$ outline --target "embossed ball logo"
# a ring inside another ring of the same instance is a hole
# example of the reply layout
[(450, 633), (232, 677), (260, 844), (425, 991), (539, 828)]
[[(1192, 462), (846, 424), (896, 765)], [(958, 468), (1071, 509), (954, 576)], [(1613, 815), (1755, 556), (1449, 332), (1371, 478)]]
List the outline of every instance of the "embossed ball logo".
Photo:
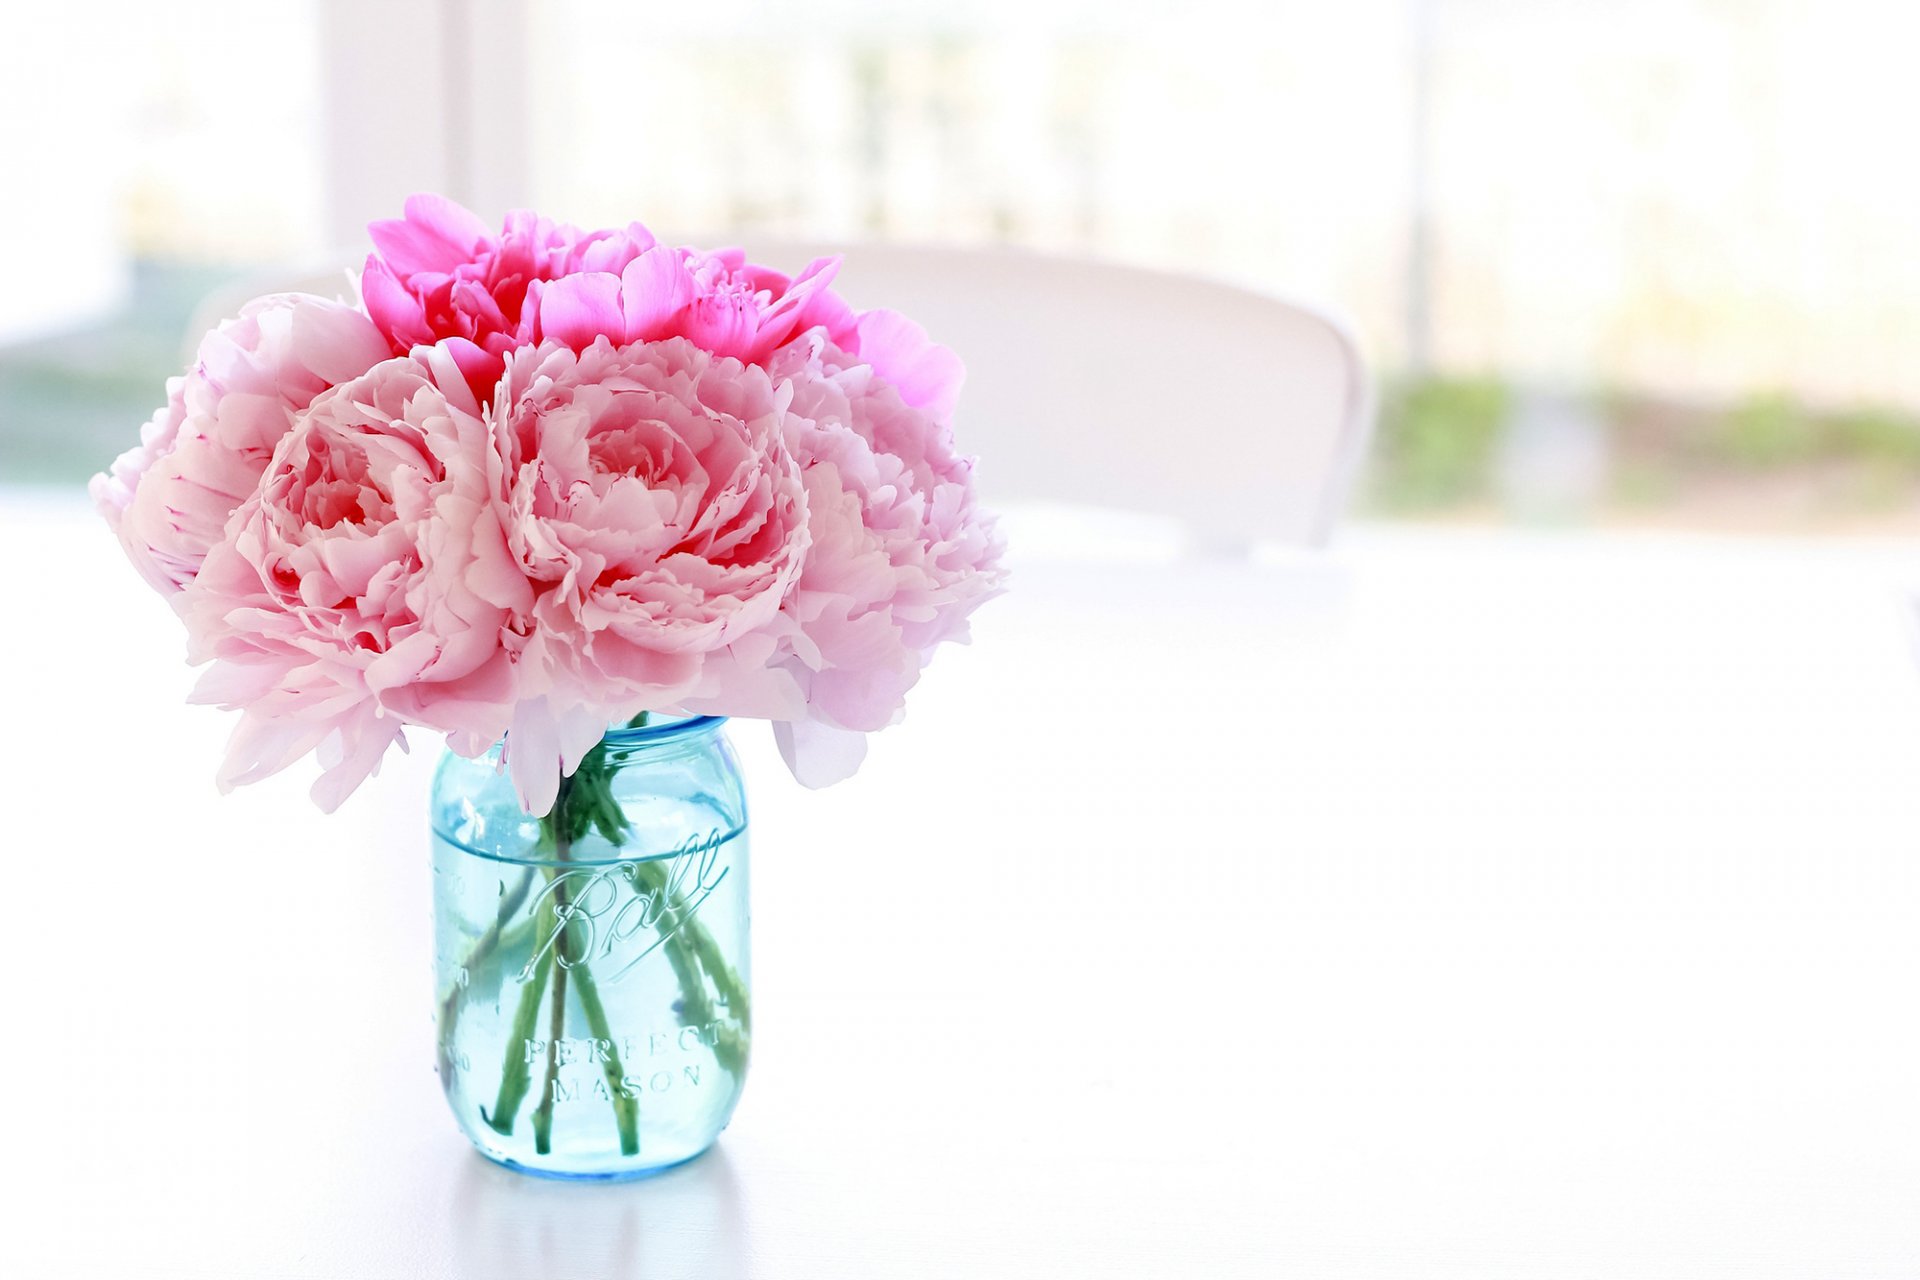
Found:
[[(732, 869), (721, 862), (721, 851), (730, 835), (716, 831), (690, 837), (669, 855), (559, 871), (543, 886), (528, 909), (532, 918), (554, 921), (514, 980), (527, 983), (548, 953), (562, 970), (591, 962), (602, 985), (620, 980), (688, 924)], [(640, 872), (643, 866), (667, 864), (665, 883), (652, 882)], [(619, 966), (601, 973), (605, 963)]]

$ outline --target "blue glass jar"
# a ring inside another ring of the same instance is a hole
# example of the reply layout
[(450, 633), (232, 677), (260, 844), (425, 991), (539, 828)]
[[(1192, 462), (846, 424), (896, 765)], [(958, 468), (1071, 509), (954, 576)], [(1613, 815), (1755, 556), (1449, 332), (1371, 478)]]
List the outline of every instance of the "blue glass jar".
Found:
[(524, 814), (495, 752), (475, 761), (448, 753), (436, 773), (432, 799), (439, 1074), (455, 1119), (480, 1152), (517, 1170), (557, 1177), (635, 1177), (687, 1160), (708, 1148), (729, 1121), (744, 1082), (750, 1040), (747, 813), (741, 777), (718, 718), (697, 716), (611, 730), (563, 784), (552, 813), (539, 819)]

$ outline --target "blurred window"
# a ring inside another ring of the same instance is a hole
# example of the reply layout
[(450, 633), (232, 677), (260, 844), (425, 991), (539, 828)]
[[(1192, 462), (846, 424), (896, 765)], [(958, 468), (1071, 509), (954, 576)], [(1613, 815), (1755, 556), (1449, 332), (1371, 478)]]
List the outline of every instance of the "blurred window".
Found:
[(321, 129), (315, 0), (207, 0), (165, 5), (123, 0), (84, 6), (28, 5), (9, 12), (7, 38), (0, 42), (0, 80), (14, 108), (0, 113), (0, 166), (11, 186), (0, 206), (0, 236), (9, 246), (7, 306), (0, 315), (0, 481), (72, 480), (99, 468), (126, 447), (163, 397), (164, 378), (179, 371), (185, 319), (208, 289), (248, 267), (312, 252), (320, 241)]
[(980, 0), (940, 7), (871, 0), (673, 5), (614, 0), (303, 0), (271, 5), (209, 0), (162, 6), (121, 1), (76, 18), (50, 5), (23, 10), (0, 50), (0, 74), (17, 101), (50, 107), (0, 114), (0, 164), (17, 182), (0, 215), (14, 245), (50, 246), (15, 265), (15, 305), (0, 317), (0, 479), (83, 476), (129, 440), (177, 363), (178, 327), (200, 292), (243, 267), (350, 248), (366, 218), (394, 211), (406, 190), (439, 187), (491, 217), (518, 202), (585, 224), (642, 219), (667, 235), (1011, 243), (1188, 271), (1331, 303), (1349, 313), (1392, 384), (1381, 457), (1408, 468), (1382, 491), (1480, 502), (1501, 474), (1534, 475), (1499, 417), (1528, 409), (1531, 438), (1596, 437), (1569, 454), (1607, 459), (1622, 490), (1657, 500), (1700, 469), (1865, 466), (1841, 487), (1897, 495), (1920, 491), (1920, 369), (1907, 350), (1920, 325), (1920, 170), (1905, 162), (1905, 58), (1920, 41), (1920, 9), (1855, 0), (1358, 0), (1336, 5), (1301, 0)]

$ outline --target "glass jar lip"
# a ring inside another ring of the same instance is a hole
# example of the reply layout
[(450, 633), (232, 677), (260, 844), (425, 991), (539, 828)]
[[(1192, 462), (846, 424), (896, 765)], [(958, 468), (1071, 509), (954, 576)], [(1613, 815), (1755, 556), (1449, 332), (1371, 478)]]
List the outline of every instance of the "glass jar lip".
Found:
[(639, 748), (660, 745), (695, 735), (712, 733), (727, 722), (728, 716), (696, 715), (688, 717), (653, 723), (637, 728), (622, 726), (609, 728), (603, 736), (601, 746), (621, 748)]

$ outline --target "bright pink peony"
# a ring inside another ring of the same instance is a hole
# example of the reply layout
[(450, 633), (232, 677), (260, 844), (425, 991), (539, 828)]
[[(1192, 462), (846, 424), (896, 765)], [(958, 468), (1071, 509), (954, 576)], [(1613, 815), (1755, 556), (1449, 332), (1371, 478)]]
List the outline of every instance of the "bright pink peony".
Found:
[(141, 442), (90, 483), (90, 493), (141, 575), (160, 592), (171, 593), (190, 583), (235, 509), (252, 495), (274, 449), (289, 428), (296, 413), (333, 384), (356, 377), (389, 353), (369, 319), (351, 307), (315, 296), (284, 293), (257, 299), (202, 340), (194, 368), (168, 383), (168, 402), (143, 429)]
[(538, 328), (543, 336), (579, 347), (602, 335), (628, 342), (683, 336), (706, 350), (763, 365), (798, 336), (818, 328), (896, 386), (906, 400), (944, 420), (950, 416), (965, 371), (952, 352), (931, 342), (920, 327), (894, 311), (853, 312), (828, 286), (838, 268), (838, 259), (815, 259), (795, 278), (747, 262), (738, 248), (713, 253), (657, 245), (634, 258), (619, 271), (583, 271), (549, 284), (538, 297)]
[(711, 253), (659, 245), (643, 226), (587, 232), (524, 212), (511, 213), (497, 237), (471, 212), (440, 197), (416, 195), (407, 201), (404, 218), (372, 224), (377, 252), (367, 259), (361, 285), (368, 311), (398, 353), (444, 339), (481, 396), (493, 385), (508, 350), (552, 340), (582, 351), (603, 336), (616, 345), (684, 336), (708, 352), (763, 365), (782, 346), (813, 327), (824, 328), (836, 344), (872, 365), (909, 402), (944, 420), (950, 416), (963, 372), (958, 359), (903, 316), (890, 311), (855, 312), (828, 288), (839, 260), (815, 259), (795, 278), (746, 262), (739, 249)]
[(538, 596), (531, 610), (532, 631), (519, 658), (518, 709), (508, 736), (508, 763), (529, 812), (547, 812), (559, 782), (609, 726), (642, 710), (667, 710), (716, 675), (705, 668), (716, 653), (732, 703), (798, 713), (798, 690), (782, 673), (738, 661), (732, 652), (772, 623), (801, 569), (808, 546), (807, 507), (799, 471), (781, 436), (788, 391), (757, 367), (710, 354), (683, 339), (616, 347), (602, 337), (579, 354), (557, 343), (519, 351), (508, 359), (497, 408), (500, 448), (510, 467), (508, 544)]
[[(949, 431), (927, 412), (908, 404), (868, 366), (816, 335), (781, 352), (771, 371), (793, 391), (785, 422), (787, 443), (803, 469), (811, 544), (802, 575), (767, 635), (779, 638), (769, 666), (794, 678), (806, 702), (803, 718), (762, 710), (751, 713), (773, 719), (782, 754), (803, 784), (822, 787), (852, 774), (864, 754), (864, 733), (885, 727), (900, 716), (906, 695), (939, 642), (966, 638), (969, 612), (1002, 589), (1001, 544), (992, 520), (974, 506), (970, 461), (955, 454)], [(692, 708), (739, 715), (724, 688), (689, 701)]]
[(507, 728), (514, 696), (510, 622), (525, 615), (532, 593), (508, 552), (501, 522), (504, 470), (470, 391), (446, 351), (428, 348), (416, 358), (391, 358), (317, 399), (278, 446), (254, 496), (238, 510), (179, 602), (194, 662), (212, 661), (193, 698), (242, 711), (219, 779), (223, 788), (264, 778), (312, 751), (324, 765), (313, 798), (329, 811), (373, 771), (409, 721), (474, 741), (493, 742)]
[(362, 275), (362, 295), (369, 314), (398, 355), (417, 345), (445, 342), (480, 397), (488, 397), (510, 351), (539, 342), (538, 300), (547, 283), (583, 271), (617, 270), (655, 245), (652, 235), (637, 223), (625, 229), (588, 232), (520, 210), (508, 215), (500, 235), (493, 235), (473, 213), (443, 197), (416, 194), (405, 203), (405, 217), (369, 224), (376, 252), (368, 257)]

